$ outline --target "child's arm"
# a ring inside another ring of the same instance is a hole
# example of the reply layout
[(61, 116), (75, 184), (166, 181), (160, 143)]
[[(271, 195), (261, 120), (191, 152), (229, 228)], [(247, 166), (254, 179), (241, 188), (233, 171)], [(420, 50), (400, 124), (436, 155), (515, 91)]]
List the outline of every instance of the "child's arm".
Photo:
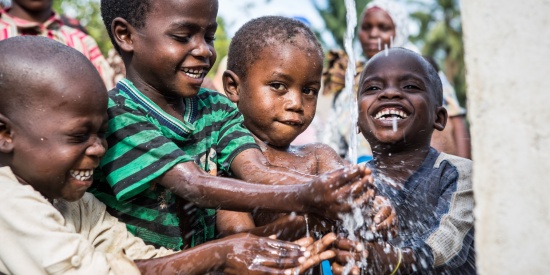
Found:
[[(266, 236), (276, 235), (278, 239), (292, 241), (304, 236), (306, 232), (306, 223), (304, 217), (300, 215), (283, 215), (274, 221), (262, 226), (256, 227), (251, 214), (247, 212), (242, 212), (218, 210), (216, 216), (216, 228), (221, 236), (228, 236), (232, 234), (245, 232), (260, 236), (268, 237)], [(275, 212), (273, 215), (277, 215)]]
[(249, 182), (262, 183), (260, 184), (294, 185), (300, 183), (306, 183), (316, 176), (302, 174), (289, 170), (289, 168), (271, 165), (262, 152), (256, 149), (249, 149), (241, 152), (235, 157), (231, 165), (231, 170), (234, 174), (236, 178)]
[[(176, 165), (155, 180), (178, 195), (202, 207), (218, 207), (241, 211), (250, 211), (256, 208), (277, 211), (305, 213), (311, 212), (330, 218), (337, 218), (339, 213), (350, 212), (352, 204), (362, 203), (368, 199), (361, 195), (373, 188), (369, 170), (364, 167), (356, 166), (344, 168), (329, 173), (303, 184), (285, 185), (270, 185), (249, 183), (234, 179), (212, 176), (205, 172), (192, 162), (184, 162)], [(245, 173), (248, 168), (252, 168), (251, 177), (261, 177), (263, 172), (257, 165), (242, 164), (247, 168), (235, 169)], [(236, 165), (234, 160), (232, 167)], [(250, 149), (243, 152), (255, 150)], [(261, 151), (257, 151), (261, 156)], [(348, 200), (351, 196), (352, 201)]]
[(350, 164), (349, 162), (341, 158), (336, 151), (329, 146), (325, 144), (321, 143), (317, 143), (308, 145), (307, 146), (313, 150), (316, 158), (317, 170), (317, 174), (320, 174), (328, 172)]
[(310, 238), (305, 238), (298, 240), (294, 243), (290, 243), (269, 238), (258, 237), (248, 234), (238, 234), (223, 239), (209, 242), (198, 246), (166, 257), (135, 262), (143, 274), (178, 274), (178, 271), (182, 271), (186, 274), (203, 274), (213, 270), (223, 270), (224, 274), (302, 274), (313, 266), (318, 265), (321, 261), (333, 258), (335, 253), (327, 248), (337, 237), (333, 234), (328, 234), (320, 240), (315, 242)]
[(320, 253), (314, 257), (308, 258), (313, 253), (297, 244), (242, 233), (200, 245), (165, 257), (146, 260), (138, 260), (136, 263), (142, 274), (204, 274), (210, 271), (220, 270), (227, 274), (295, 274), (297, 268), (302, 272), (317, 264), (322, 260), (332, 257), (333, 253)]

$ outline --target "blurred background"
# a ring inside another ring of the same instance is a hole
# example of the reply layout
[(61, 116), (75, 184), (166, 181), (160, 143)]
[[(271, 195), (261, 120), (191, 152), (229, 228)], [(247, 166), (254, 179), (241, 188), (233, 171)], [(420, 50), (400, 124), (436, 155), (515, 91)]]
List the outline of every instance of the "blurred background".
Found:
[[(219, 12), (218, 22), (219, 26), (216, 36), (215, 46), (218, 54), (218, 59), (209, 76), (213, 77), (220, 62), (227, 53), (227, 49), (232, 35), (248, 20), (265, 15), (278, 15), (298, 18), (309, 23), (318, 36), (323, 45), (325, 51), (332, 49), (343, 49), (343, 36), (346, 29), (346, 8), (343, 0), (219, 0)], [(456, 90), (457, 96), (461, 106), (466, 106), (466, 89), (464, 71), (464, 52), (462, 38), (462, 27), (460, 15), (460, 2), (456, 0), (403, 0), (411, 15), (410, 39), (421, 50), (423, 55), (433, 56)], [(54, 11), (79, 20), (81, 24), (97, 42), (105, 57), (112, 46), (101, 20), (98, 0), (56, 0), (54, 4)], [(356, 0), (356, 10), (359, 15), (369, 0)], [(5, 6), (9, 5), (9, 0), (0, 0)], [(358, 52), (360, 47), (356, 44)]]

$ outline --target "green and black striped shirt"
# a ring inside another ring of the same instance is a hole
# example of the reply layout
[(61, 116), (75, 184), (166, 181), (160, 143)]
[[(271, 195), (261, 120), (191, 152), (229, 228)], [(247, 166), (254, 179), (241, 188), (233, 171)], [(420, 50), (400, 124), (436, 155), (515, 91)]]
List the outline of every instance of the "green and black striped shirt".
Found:
[[(185, 107), (184, 122), (168, 114), (142, 93), (127, 79), (122, 79), (109, 94), (108, 114), (109, 118), (107, 135), (108, 149), (96, 174), (96, 178), (92, 192), (107, 205), (109, 212), (127, 224), (128, 230), (149, 244), (178, 250), (185, 246), (193, 246), (215, 237), (215, 209), (203, 209), (181, 203), (173, 193), (152, 181), (179, 163), (193, 161), (203, 169), (211, 174), (216, 175), (230, 172), (230, 165), (235, 156), (246, 149), (258, 147), (249, 131), (244, 127), (242, 116), (231, 101), (219, 93), (202, 88), (196, 96), (185, 99)], [(189, 229), (189, 243), (184, 244), (180, 227)], [(180, 224), (182, 212), (184, 218)]]

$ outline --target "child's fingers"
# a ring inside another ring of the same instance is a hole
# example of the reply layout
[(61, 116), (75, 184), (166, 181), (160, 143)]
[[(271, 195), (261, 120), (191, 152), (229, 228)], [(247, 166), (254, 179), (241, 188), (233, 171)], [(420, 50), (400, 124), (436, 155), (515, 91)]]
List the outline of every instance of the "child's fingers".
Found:
[(327, 260), (332, 258), (336, 255), (334, 251), (330, 250), (327, 250), (307, 258), (305, 262), (301, 264), (301, 270), (306, 270), (312, 267), (313, 266), (320, 264), (323, 260)]
[(391, 217), (392, 213), (393, 210), (391, 206), (383, 206), (378, 208), (378, 212), (375, 214), (374, 219), (374, 223), (375, 223), (377, 227), (381, 225), (384, 223), (388, 226), (391, 224), (387, 224), (392, 222), (392, 219), (388, 219)]
[(328, 251), (322, 251), (324, 252), (312, 256), (308, 258), (297, 268), (287, 269), (284, 274), (294, 274), (298, 271), (301, 274), (310, 268), (319, 264), (324, 260), (327, 260), (332, 258), (335, 256), (335, 252), (330, 250), (326, 250)]
[(366, 209), (371, 209), (371, 203), (373, 199), (375, 196), (376, 191), (373, 189), (369, 189), (368, 191), (364, 193), (353, 201), (353, 205), (360, 206), (365, 206), (369, 207)]
[(357, 246), (357, 242), (349, 240), (350, 239), (344, 238), (338, 238), (334, 243), (335, 247), (341, 250), (355, 250)]
[(331, 266), (332, 271), (334, 275), (342, 275), (344, 271), (344, 267), (339, 264), (335, 262), (333, 262)]
[(256, 255), (254, 259), (254, 264), (260, 265), (262, 266), (280, 269), (287, 269), (296, 267), (307, 262), (307, 260), (313, 257), (305, 258), (307, 257), (276, 257), (260, 255)]
[(347, 202), (351, 198), (356, 206), (358, 202), (361, 205), (366, 204), (370, 204), (374, 198), (376, 193), (376, 190), (373, 184), (368, 181), (370, 180), (366, 177), (359, 180), (348, 186), (343, 187), (338, 190), (336, 194), (337, 201), (342, 202)]
[(343, 186), (346, 185), (355, 178), (360, 177), (364, 172), (365, 168), (362, 166), (352, 165), (354, 166), (350, 166), (339, 169), (329, 173), (329, 178), (330, 176), (329, 182), (337, 187)]
[(311, 252), (312, 255), (314, 255), (326, 250), (329, 246), (333, 244), (333, 243), (337, 238), (337, 237), (334, 233), (330, 233), (326, 235), (321, 238), (323, 239), (317, 241), (308, 247), (307, 250)]
[(306, 237), (299, 239), (293, 242), (294, 243), (299, 245), (303, 247), (307, 247), (314, 243), (314, 239), (311, 237)]
[[(332, 266), (331, 266), (333, 274), (336, 275), (343, 275), (345, 270), (345, 267), (336, 263), (332, 263)], [(360, 270), (357, 266), (353, 266), (350, 272), (353, 275), (358, 275), (360, 274)]]
[(369, 255), (366, 251), (360, 252), (355, 252), (340, 250), (336, 250), (335, 253), (335, 261), (342, 264), (346, 264), (348, 262), (352, 260), (355, 261), (360, 261), (367, 256)]
[(265, 253), (279, 257), (290, 257), (309, 256), (310, 252), (303, 247), (293, 243), (289, 243), (284, 241), (266, 239), (266, 245), (262, 247), (262, 251), (259, 253)]

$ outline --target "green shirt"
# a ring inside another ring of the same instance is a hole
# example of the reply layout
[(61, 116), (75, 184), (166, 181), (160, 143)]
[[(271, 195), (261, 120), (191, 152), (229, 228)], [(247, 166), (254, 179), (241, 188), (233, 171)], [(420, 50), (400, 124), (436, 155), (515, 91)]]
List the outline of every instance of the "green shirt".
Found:
[[(243, 124), (243, 119), (233, 103), (221, 94), (202, 88), (196, 96), (185, 99), (184, 122), (168, 114), (142, 93), (128, 79), (122, 79), (109, 94), (108, 112), (109, 118), (107, 135), (108, 149), (100, 164), (92, 192), (107, 205), (110, 213), (126, 223), (130, 232), (143, 239), (146, 243), (177, 250), (187, 246), (193, 246), (215, 237), (215, 209), (201, 209), (176, 197), (173, 193), (152, 181), (180, 162), (193, 161), (203, 169), (213, 175), (229, 174), (232, 159), (245, 149), (258, 148), (252, 136)], [(190, 243), (183, 244), (182, 233), (190, 235)]]

